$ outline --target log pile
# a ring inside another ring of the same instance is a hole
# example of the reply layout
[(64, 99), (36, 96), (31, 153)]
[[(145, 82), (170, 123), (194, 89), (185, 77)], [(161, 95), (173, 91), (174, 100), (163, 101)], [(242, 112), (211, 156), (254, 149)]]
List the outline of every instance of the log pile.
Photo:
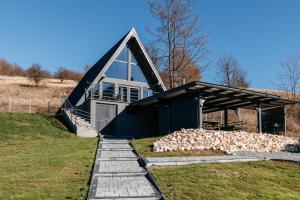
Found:
[(153, 149), (157, 152), (176, 151), (195, 151), (208, 150), (210, 149), (215, 150), (219, 150), (229, 154), (240, 151), (259, 152), (276, 152), (284, 150), (288, 151), (295, 152), (299, 150), (297, 146), (298, 140), (288, 137), (269, 134), (250, 133), (242, 131), (217, 131), (198, 129), (182, 129), (182, 130), (174, 132), (170, 134), (163, 137), (154, 143)]

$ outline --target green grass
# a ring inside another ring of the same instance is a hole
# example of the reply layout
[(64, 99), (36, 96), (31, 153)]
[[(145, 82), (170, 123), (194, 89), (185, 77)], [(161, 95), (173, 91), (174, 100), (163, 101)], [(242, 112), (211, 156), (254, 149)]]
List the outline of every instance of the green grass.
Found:
[[(152, 168), (151, 172), (154, 176), (158, 184), (167, 198), (168, 199), (232, 199), (300, 199), (300, 164), (294, 163), (275, 161), (258, 161), (260, 162), (216, 164), (198, 164), (173, 167), (168, 167)], [(172, 183), (174, 190), (172, 197), (167, 186), (167, 185)]]
[(69, 132), (59, 121), (54, 118), (36, 114), (8, 113), (0, 113), (0, 199), (79, 199), (79, 189), (83, 187), (86, 195), (89, 180), (94, 158), (97, 142), (97, 138), (79, 138)]
[(209, 150), (203, 151), (182, 151), (162, 152), (154, 152), (153, 149), (153, 143), (161, 138), (162, 137), (150, 137), (148, 138), (138, 138), (133, 140), (133, 144), (135, 148), (138, 152), (140, 154), (143, 156), (148, 157), (165, 157), (184, 156), (209, 156), (220, 155), (224, 155), (226, 154), (220, 151)]

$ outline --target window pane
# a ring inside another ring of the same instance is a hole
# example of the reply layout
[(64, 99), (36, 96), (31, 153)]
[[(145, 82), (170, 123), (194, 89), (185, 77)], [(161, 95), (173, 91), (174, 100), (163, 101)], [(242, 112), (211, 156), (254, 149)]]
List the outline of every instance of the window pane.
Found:
[(144, 88), (143, 91), (143, 98), (147, 98), (148, 96), (148, 88)]
[(127, 76), (128, 72), (127, 73), (128, 68), (127, 63), (120, 62), (116, 61), (114, 61), (106, 72), (106, 74), (105, 72), (106, 77), (112, 78), (121, 79), (127, 80)]
[(139, 89), (137, 88), (130, 88), (130, 100), (131, 102), (139, 100)]
[(92, 90), (90, 91), (92, 91), (92, 95), (96, 97), (99, 97), (99, 93), (100, 89), (98, 82), (97, 84), (93, 84), (92, 86)]
[(148, 91), (148, 95), (151, 96), (153, 95), (153, 90), (149, 88)]
[(118, 96), (119, 95), (118, 97), (120, 101), (127, 102), (127, 87), (125, 86), (121, 86), (120, 85), (119, 90)]
[(131, 52), (131, 63), (137, 64), (137, 62), (133, 54)]
[(123, 49), (117, 57), (116, 60), (118, 60), (128, 62), (128, 49), (129, 48), (125, 47)]
[(144, 88), (143, 91), (143, 98), (145, 98), (149, 97), (153, 95), (153, 90), (149, 88)]
[(112, 83), (103, 83), (103, 97), (114, 97), (114, 84)]
[(134, 81), (147, 83), (147, 81), (139, 65), (131, 64), (131, 81)]

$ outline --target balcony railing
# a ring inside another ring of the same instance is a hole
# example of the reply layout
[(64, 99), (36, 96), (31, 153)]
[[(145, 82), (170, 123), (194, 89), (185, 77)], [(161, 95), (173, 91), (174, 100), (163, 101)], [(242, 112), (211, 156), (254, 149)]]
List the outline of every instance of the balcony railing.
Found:
[(105, 83), (107, 84), (92, 84), (90, 89), (86, 94), (88, 98), (93, 99), (105, 100), (112, 101), (128, 103), (141, 99), (141, 89), (137, 87), (128, 86), (124, 85), (119, 85), (115, 87), (115, 85), (110, 83)]

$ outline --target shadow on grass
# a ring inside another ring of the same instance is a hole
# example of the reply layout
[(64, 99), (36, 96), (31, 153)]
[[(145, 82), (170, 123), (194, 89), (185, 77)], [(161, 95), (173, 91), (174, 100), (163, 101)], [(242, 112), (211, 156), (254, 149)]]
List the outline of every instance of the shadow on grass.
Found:
[(134, 136), (133, 139), (147, 139), (157, 137), (163, 137), (169, 134), (169, 133), (164, 134), (160, 134), (156, 133), (156, 134), (145, 135), (141, 136)]
[(90, 191), (90, 186), (92, 183), (92, 181), (93, 173), (96, 162), (97, 153), (99, 146), (101, 138), (98, 136), (97, 139), (98, 137), (96, 151), (94, 155), (94, 161), (91, 168), (90, 173), (89, 171), (90, 175), (89, 178), (87, 182), (88, 187), (86, 198), (86, 200), (88, 196)]
[(69, 133), (75, 134), (74, 132), (69, 125), (64, 119), (62, 113), (59, 111), (52, 115), (42, 114), (41, 114), (52, 126), (61, 130), (71, 132)]

